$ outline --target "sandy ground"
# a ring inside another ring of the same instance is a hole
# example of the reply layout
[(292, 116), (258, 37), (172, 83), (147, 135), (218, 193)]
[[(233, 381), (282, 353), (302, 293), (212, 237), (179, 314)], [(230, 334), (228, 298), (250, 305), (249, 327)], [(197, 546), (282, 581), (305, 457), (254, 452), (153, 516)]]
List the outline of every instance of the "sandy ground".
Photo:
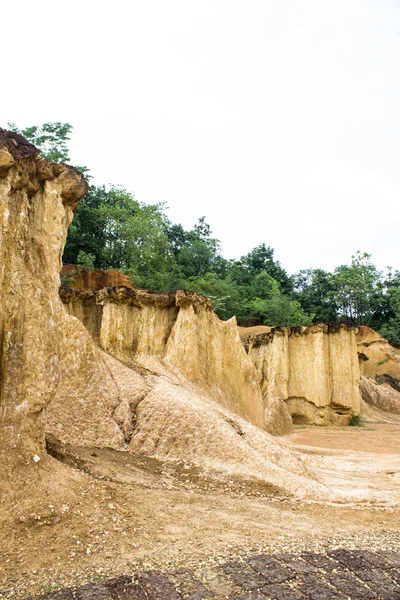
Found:
[[(297, 551), (304, 550), (319, 551), (337, 547), (400, 550), (400, 523), (399, 504), (369, 502), (338, 505), (304, 502), (273, 495), (273, 490), (256, 482), (228, 481), (207, 478), (187, 464), (170, 464), (111, 450), (65, 448), (53, 450), (65, 471), (73, 473), (76, 481), (73, 499), (64, 504), (49, 497), (46, 510), (27, 512), (17, 501), (3, 527), (0, 543), (0, 598), (16, 598), (66, 585), (75, 585), (140, 569), (191, 567), (203, 578), (223, 560), (256, 552)], [(355, 472), (342, 472), (340, 467), (349, 456), (354, 460), (353, 471), (360, 465), (360, 477), (365, 488), (399, 490), (400, 462), (400, 426), (370, 425), (362, 428), (324, 429), (315, 428), (299, 429), (285, 439), (290, 445), (309, 453), (331, 459), (339, 468), (323, 475), (336, 487), (358, 485)]]
[(332, 428), (310, 427), (295, 427), (293, 434), (282, 438), (285, 442), (295, 446), (311, 446), (315, 447), (333, 449), (384, 454), (400, 454), (400, 425), (376, 424), (367, 424), (363, 427), (350, 427)]

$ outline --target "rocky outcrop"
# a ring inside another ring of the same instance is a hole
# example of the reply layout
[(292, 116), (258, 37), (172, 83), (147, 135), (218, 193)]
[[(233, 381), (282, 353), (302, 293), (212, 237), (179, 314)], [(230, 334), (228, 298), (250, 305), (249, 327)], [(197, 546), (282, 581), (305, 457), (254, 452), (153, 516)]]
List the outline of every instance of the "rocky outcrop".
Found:
[[(64, 309), (58, 294), (62, 250), (73, 211), (87, 187), (81, 175), (66, 165), (53, 165), (38, 155), (38, 151), (17, 135), (1, 132), (0, 141), (1, 288), (0, 305), (1, 342), (1, 385), (0, 486), (2, 500), (29, 485), (31, 497), (47, 502), (49, 494), (68, 497), (71, 481), (78, 482), (78, 475), (65, 476), (66, 469), (47, 456), (45, 448), (45, 428), (61, 441), (71, 441), (76, 444), (130, 449), (135, 452), (148, 453), (167, 459), (190, 459), (204, 469), (262, 479), (281, 489), (304, 495), (320, 496), (324, 488), (310, 477), (307, 462), (277, 443), (267, 434), (224, 406), (235, 408), (257, 424), (263, 424), (263, 408), (254, 368), (240, 345), (235, 323), (220, 323), (213, 314), (208, 301), (193, 294), (155, 295), (117, 288), (100, 293), (67, 291), (68, 302), (77, 308), (70, 295), (79, 294), (87, 304), (79, 309), (88, 327)], [(107, 353), (95, 344), (88, 330), (107, 349)], [(88, 318), (94, 305), (99, 311)], [(37, 475), (25, 477), (29, 468)], [(113, 319), (121, 328), (113, 327)]]
[(60, 274), (62, 285), (64, 281), (69, 288), (90, 291), (97, 291), (106, 287), (124, 286), (133, 289), (133, 287), (129, 276), (124, 274), (119, 271), (112, 269), (103, 270), (99, 269), (87, 270), (72, 264), (63, 264)]
[(288, 406), (285, 401), (278, 397), (265, 397), (265, 407), (264, 414), (266, 430), (272, 435), (279, 436), (288, 435), (293, 432), (293, 421)]
[(295, 423), (305, 423), (321, 425), (334, 424), (348, 424), (353, 415), (358, 415), (360, 411), (360, 396), (359, 389), (360, 375), (358, 363), (356, 340), (357, 329), (343, 324), (317, 324), (310, 327), (294, 327), (256, 328), (256, 333), (241, 331), (242, 340), (256, 368), (264, 399), (280, 398), (285, 401)]
[(361, 394), (363, 399), (368, 405), (385, 412), (400, 415), (400, 392), (395, 390), (388, 384), (382, 383), (378, 377), (378, 380), (365, 377), (361, 377)]
[(357, 341), (358, 351), (361, 357), (360, 364), (361, 373), (366, 377), (373, 378), (377, 376), (386, 377), (388, 383), (391, 377), (394, 388), (396, 388), (396, 381), (400, 389), (400, 350), (390, 345), (389, 342), (372, 329), (365, 326), (360, 326), (357, 336)]
[(97, 293), (80, 292), (65, 288), (60, 289), (60, 295), (69, 313), (79, 318), (102, 349), (128, 365), (145, 368), (159, 375), (172, 372), (176, 381), (194, 383), (209, 394), (212, 399), (257, 426), (264, 428), (264, 407), (254, 367), (245, 352), (239, 339), (235, 319), (223, 323), (213, 312), (211, 301), (192, 292), (180, 291), (168, 295), (119, 287), (104, 289)]
[(44, 417), (45, 409), (53, 397), (60, 377), (59, 335), (64, 326), (66, 314), (58, 297), (59, 278), (58, 273), (61, 267), (61, 256), (67, 229), (79, 200), (87, 192), (87, 185), (80, 173), (66, 165), (53, 163), (39, 156), (39, 151), (19, 135), (0, 129), (0, 364), (0, 468), (6, 476), (17, 464), (35, 461), (44, 454)]
[(363, 417), (371, 421), (384, 422), (398, 422), (400, 410), (400, 350), (391, 346), (389, 342), (369, 327), (360, 326), (357, 336), (357, 343), (360, 362), (361, 377), (362, 413)]

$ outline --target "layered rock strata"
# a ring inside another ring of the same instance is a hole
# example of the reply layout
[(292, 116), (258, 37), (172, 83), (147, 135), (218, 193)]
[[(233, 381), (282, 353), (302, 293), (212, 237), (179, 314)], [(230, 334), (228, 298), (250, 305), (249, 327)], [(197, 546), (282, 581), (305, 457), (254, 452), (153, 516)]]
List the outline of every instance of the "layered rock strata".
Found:
[(322, 425), (332, 424), (348, 424), (352, 416), (360, 414), (360, 394), (359, 390), (360, 376), (358, 361), (356, 339), (357, 329), (343, 324), (319, 324), (309, 327), (284, 327), (264, 328), (264, 333), (259, 326), (256, 333), (242, 331), (242, 339), (249, 356), (256, 367), (260, 384), (265, 402), (273, 398), (280, 398), (286, 403), (294, 422)]

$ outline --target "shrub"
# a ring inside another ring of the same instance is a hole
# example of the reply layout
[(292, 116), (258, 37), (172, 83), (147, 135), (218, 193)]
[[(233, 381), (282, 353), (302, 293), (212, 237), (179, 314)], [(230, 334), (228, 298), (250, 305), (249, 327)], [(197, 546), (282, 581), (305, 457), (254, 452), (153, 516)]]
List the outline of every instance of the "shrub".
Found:
[(361, 415), (352, 415), (351, 420), (350, 418), (349, 425), (352, 426), (363, 427), (364, 425)]

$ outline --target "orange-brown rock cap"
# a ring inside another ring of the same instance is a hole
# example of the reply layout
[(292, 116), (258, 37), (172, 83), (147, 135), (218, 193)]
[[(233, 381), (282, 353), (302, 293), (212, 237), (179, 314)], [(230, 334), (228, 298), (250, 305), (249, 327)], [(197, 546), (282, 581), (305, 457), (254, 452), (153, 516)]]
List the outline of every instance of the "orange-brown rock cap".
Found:
[(97, 291), (106, 287), (111, 287), (124, 286), (128, 288), (133, 289), (130, 277), (117, 270), (111, 269), (106, 270), (98, 269), (89, 270), (80, 268), (76, 265), (70, 264), (64, 264), (60, 274), (62, 278), (71, 278), (71, 282), (67, 285), (73, 289), (89, 291)]
[(0, 179), (7, 177), (12, 167), (19, 166), (11, 179), (11, 188), (16, 190), (25, 188), (29, 196), (33, 196), (40, 188), (40, 184), (48, 180), (58, 179), (61, 185), (60, 194), (64, 204), (70, 206), (75, 210), (80, 200), (88, 192), (88, 185), (83, 175), (72, 166), (61, 163), (55, 163), (40, 156), (40, 150), (17, 133), (6, 130), (0, 128)]

